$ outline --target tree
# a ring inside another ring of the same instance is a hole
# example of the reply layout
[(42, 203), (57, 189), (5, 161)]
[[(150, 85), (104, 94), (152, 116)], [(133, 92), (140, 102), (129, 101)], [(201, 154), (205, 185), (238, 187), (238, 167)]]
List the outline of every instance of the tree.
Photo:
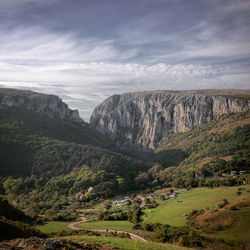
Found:
[(132, 204), (131, 200), (127, 200), (127, 202), (126, 203), (128, 207), (132, 205)]
[(107, 200), (104, 202), (104, 206), (106, 210), (109, 210), (112, 206), (112, 205), (111, 201)]
[(140, 173), (135, 179), (136, 183), (138, 183), (140, 185), (144, 184), (144, 185), (148, 183), (149, 179), (149, 175), (147, 173), (143, 172), (144, 173)]
[(163, 170), (163, 167), (159, 164), (158, 163), (156, 164), (150, 169), (149, 169), (148, 173), (153, 177), (151, 178), (156, 178), (158, 173), (162, 170)]
[(91, 196), (91, 193), (87, 192), (85, 192), (84, 196), (86, 200), (89, 200)]

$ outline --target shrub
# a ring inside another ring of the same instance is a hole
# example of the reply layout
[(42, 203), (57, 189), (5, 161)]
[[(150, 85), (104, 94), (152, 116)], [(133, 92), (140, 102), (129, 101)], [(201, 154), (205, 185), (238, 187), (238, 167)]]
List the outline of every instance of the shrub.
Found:
[(227, 199), (223, 199), (223, 202), (218, 204), (218, 208), (222, 208), (229, 204), (228, 200)]

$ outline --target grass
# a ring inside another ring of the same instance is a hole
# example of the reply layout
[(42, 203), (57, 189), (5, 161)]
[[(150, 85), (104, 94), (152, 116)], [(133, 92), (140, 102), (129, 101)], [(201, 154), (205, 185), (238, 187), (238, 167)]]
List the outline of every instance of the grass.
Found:
[(222, 230), (214, 232), (214, 233), (207, 234), (207, 236), (212, 237), (214, 237), (225, 240), (227, 242), (235, 242), (239, 243), (246, 242), (250, 243), (250, 237), (249, 239), (250, 231), (250, 209), (249, 207), (247, 208), (240, 208), (239, 210), (233, 211), (226, 211), (227, 214), (232, 217), (235, 221), (232, 226), (231, 226), (227, 229)]
[(137, 230), (133, 229), (133, 224), (127, 221), (99, 221), (95, 222), (88, 222), (80, 224), (77, 225), (77, 227), (88, 229), (105, 229), (112, 230), (123, 231), (133, 233), (142, 237), (146, 239), (150, 239), (151, 238), (153, 233), (148, 231), (140, 230), (139, 229)]
[(62, 237), (65, 239), (70, 240), (81, 243), (85, 243), (88, 242), (93, 243), (97, 243), (103, 245), (107, 247), (115, 248), (119, 248), (125, 250), (162, 250), (166, 249), (171, 250), (183, 250), (188, 248), (186, 248), (177, 246), (169, 244), (164, 244), (152, 242), (145, 242), (128, 239), (117, 238), (111, 237), (91, 236), (69, 236), (67, 237)]
[[(143, 211), (148, 217), (143, 216), (143, 220), (148, 223), (156, 223), (169, 224), (174, 226), (178, 226), (185, 225), (186, 221), (186, 217), (183, 215), (188, 213), (195, 209), (204, 209), (208, 207), (216, 207), (219, 202), (220, 204), (225, 197), (229, 202), (238, 201), (244, 199), (250, 200), (250, 194), (245, 191), (239, 196), (235, 193), (238, 191), (239, 186), (235, 187), (221, 187), (212, 189), (206, 188), (198, 188), (192, 189), (188, 191), (181, 191), (176, 199), (172, 198), (165, 202), (160, 206), (154, 209), (147, 209)], [(250, 189), (250, 185), (244, 185), (243, 188)], [(184, 201), (178, 204), (177, 200), (181, 200)], [(153, 211), (150, 213), (149, 211)]]
[(76, 225), (81, 228), (92, 229), (108, 229), (119, 230), (128, 231), (132, 231), (133, 225), (133, 224), (127, 221), (100, 221), (96, 222), (88, 222)]
[(35, 227), (44, 233), (54, 233), (59, 232), (64, 230), (67, 231), (71, 231), (71, 230), (68, 226), (69, 222), (64, 222), (52, 221), (48, 221), (50, 222), (46, 222), (40, 225), (38, 225)]

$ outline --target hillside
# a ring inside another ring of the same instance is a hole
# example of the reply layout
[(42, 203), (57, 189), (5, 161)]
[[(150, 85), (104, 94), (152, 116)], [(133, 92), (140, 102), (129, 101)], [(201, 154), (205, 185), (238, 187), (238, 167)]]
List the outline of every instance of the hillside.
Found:
[(125, 151), (131, 151), (135, 150), (144, 152), (148, 152), (156, 149), (162, 142), (163, 138), (173, 133), (182, 132), (186, 132), (203, 125), (219, 117), (220, 115), (249, 110), (250, 104), (250, 91), (246, 90), (208, 90), (186, 91), (165, 91), (156, 91), (129, 93), (111, 96), (95, 108), (90, 120), (90, 124), (102, 133), (109, 136), (118, 145)]
[[(233, 160), (235, 155), (239, 158), (239, 154), (246, 160), (249, 165), (250, 131), (250, 111), (247, 112), (230, 114), (219, 117), (217, 120), (212, 121), (205, 125), (188, 132), (174, 134), (164, 139), (162, 144), (156, 149), (156, 161), (161, 163), (164, 167), (175, 166), (179, 166), (179, 168), (192, 169), (197, 169), (208, 163), (220, 158), (226, 161)], [(242, 170), (247, 170), (250, 165), (243, 166), (241, 163)], [(235, 170), (239, 170), (237, 165), (235, 165)]]
[[(136, 180), (139, 187), (146, 190), (157, 189), (164, 187), (191, 188), (201, 186), (207, 186), (214, 187), (226, 185), (226, 186), (249, 183), (250, 155), (250, 111), (239, 113), (235, 113), (221, 116), (203, 126), (187, 132), (172, 134), (163, 139), (163, 142), (154, 153), (154, 164), (152, 168), (145, 172), (141, 172), (137, 175)], [(243, 171), (241, 175), (239, 171)]]
[(68, 120), (82, 123), (84, 121), (79, 117), (79, 113), (77, 110), (73, 110), (69, 109), (67, 104), (66, 104), (58, 97), (54, 95), (48, 95), (26, 90), (8, 89), (4, 88), (0, 88), (0, 107), (18, 107), (22, 108), (26, 110), (33, 111), (39, 114), (44, 115), (51, 118), (56, 118), (62, 120)]
[(11, 239), (21, 237), (30, 237), (32, 236), (45, 237), (45, 234), (27, 224), (26, 225), (27, 221), (30, 221), (30, 218), (25, 215), (21, 210), (19, 210), (12, 205), (6, 200), (4, 200), (1, 196), (0, 198), (0, 241), (6, 239)]
[[(50, 208), (55, 201), (62, 201), (66, 202), (74, 197), (76, 193), (81, 192), (85, 193), (91, 185), (94, 189), (95, 195), (105, 197), (129, 190), (135, 187), (134, 178), (138, 171), (147, 169), (146, 165), (139, 161), (111, 151), (114, 147), (111, 140), (107, 138), (83, 121), (77, 121), (62, 116), (58, 114), (54, 117), (50, 117), (50, 111), (44, 107), (46, 100), (51, 98), (56, 100), (58, 105), (66, 106), (58, 98), (45, 95), (41, 95), (33, 92), (11, 91), (5, 89), (1, 90), (0, 119), (0, 193), (4, 193), (8, 195), (9, 199), (16, 201), (19, 207), (27, 210), (31, 209), (33, 215), (40, 210), (39, 202), (43, 201), (49, 203)], [(6, 104), (6, 100), (9, 100), (9, 96), (14, 99), (14, 103), (22, 103), (19, 105), (10, 105), (11, 101)], [(51, 112), (61, 112), (53, 107)]]
[(54, 139), (86, 145), (90, 145), (99, 146), (105, 148), (113, 148), (112, 141), (91, 127), (79, 117), (77, 110), (70, 110), (67, 105), (60, 100), (57, 96), (41, 94), (35, 92), (10, 89), (0, 89), (0, 125), (5, 129), (15, 129), (25, 133), (34, 134), (41, 136), (49, 137)]

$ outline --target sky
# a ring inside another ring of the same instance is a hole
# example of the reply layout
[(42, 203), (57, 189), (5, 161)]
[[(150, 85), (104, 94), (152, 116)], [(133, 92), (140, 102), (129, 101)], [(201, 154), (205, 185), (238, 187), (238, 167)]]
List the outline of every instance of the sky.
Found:
[(27, 89), (39, 92), (57, 95), (73, 109), (78, 109), (82, 118), (87, 121), (95, 107), (111, 95), (128, 92), (164, 89), (171, 90), (205, 89), (218, 88), (250, 89), (250, 0), (70, 0), (0, 0), (0, 87)]

